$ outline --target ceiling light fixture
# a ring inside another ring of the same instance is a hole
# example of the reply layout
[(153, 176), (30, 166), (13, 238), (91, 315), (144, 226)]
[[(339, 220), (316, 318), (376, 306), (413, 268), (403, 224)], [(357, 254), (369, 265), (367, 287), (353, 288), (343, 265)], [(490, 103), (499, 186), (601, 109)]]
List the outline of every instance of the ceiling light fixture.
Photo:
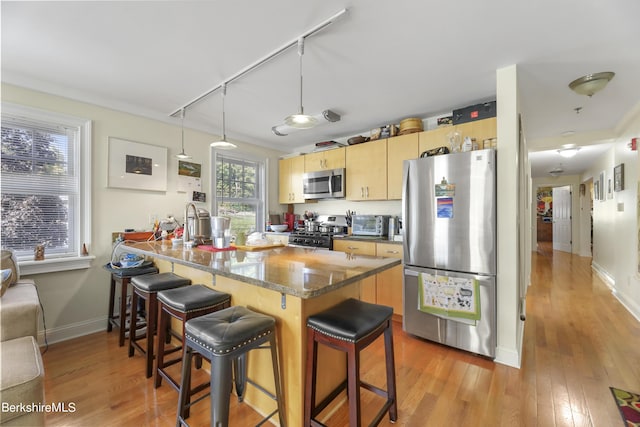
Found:
[(287, 126), (298, 129), (309, 129), (315, 127), (319, 121), (313, 116), (304, 114), (303, 103), (303, 66), (304, 44), (304, 38), (300, 37), (298, 41), (299, 69), (300, 85), (300, 104), (299, 113), (286, 117), (284, 121)]
[[(331, 110), (325, 110), (320, 113), (312, 116), (318, 121), (318, 124), (322, 124), (326, 122), (336, 122), (341, 120), (341, 116)], [(275, 135), (280, 136), (286, 136), (291, 133), (298, 131), (302, 129), (292, 127), (287, 125), (283, 123), (272, 127), (272, 131)]]
[(223, 149), (233, 149), (238, 147), (236, 145), (226, 140), (225, 117), (225, 107), (226, 87), (226, 83), (223, 83), (222, 88), (222, 139), (211, 143), (210, 146), (214, 148)]
[(181, 131), (182, 151), (174, 157), (181, 160), (191, 159), (191, 156), (190, 156), (185, 153), (184, 144), (184, 122), (185, 110), (184, 107), (181, 111)]
[(580, 147), (576, 147), (575, 145), (570, 144), (568, 145), (564, 145), (563, 148), (557, 150), (558, 153), (563, 157), (567, 158), (571, 158), (575, 156), (580, 149)]
[(550, 173), (549, 174), (555, 177), (561, 175), (563, 172), (564, 174), (564, 168), (563, 170), (562, 164), (560, 164), (548, 172)]
[(590, 97), (601, 90), (605, 88), (609, 81), (615, 76), (615, 72), (599, 72), (601, 73), (588, 74), (577, 79), (571, 82), (569, 86), (573, 91), (581, 95), (586, 95)]

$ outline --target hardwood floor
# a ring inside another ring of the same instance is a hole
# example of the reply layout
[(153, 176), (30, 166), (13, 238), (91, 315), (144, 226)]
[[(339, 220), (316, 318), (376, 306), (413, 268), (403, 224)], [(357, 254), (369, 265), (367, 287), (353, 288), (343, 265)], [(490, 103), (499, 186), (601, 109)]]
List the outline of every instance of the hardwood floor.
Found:
[[(399, 416), (395, 426), (623, 426), (609, 389), (613, 386), (632, 391), (640, 392), (640, 324), (624, 309), (590, 267), (590, 259), (552, 251), (547, 245), (532, 255), (532, 283), (528, 293), (522, 366), (520, 370), (497, 364), (484, 358), (408, 336), (397, 322), (394, 330)], [(48, 426), (170, 426), (174, 425), (178, 393), (165, 383), (158, 389), (154, 389), (152, 379), (145, 379), (143, 356), (128, 358), (126, 348), (119, 348), (117, 334), (104, 332), (52, 345), (44, 355), (46, 402), (75, 402), (76, 412), (46, 414)], [(384, 386), (383, 345), (380, 339), (364, 352), (361, 372), (364, 380)], [(245, 405), (235, 403), (232, 398), (232, 426), (253, 426), (261, 418)], [(190, 422), (192, 426), (208, 426), (208, 402), (203, 402), (193, 408)], [(379, 398), (363, 390), (363, 406), (366, 422), (377, 412)], [(325, 421), (330, 426), (348, 426), (347, 411), (345, 404)], [(198, 372), (196, 378), (206, 379), (206, 372)], [(379, 425), (391, 426), (387, 417)]]

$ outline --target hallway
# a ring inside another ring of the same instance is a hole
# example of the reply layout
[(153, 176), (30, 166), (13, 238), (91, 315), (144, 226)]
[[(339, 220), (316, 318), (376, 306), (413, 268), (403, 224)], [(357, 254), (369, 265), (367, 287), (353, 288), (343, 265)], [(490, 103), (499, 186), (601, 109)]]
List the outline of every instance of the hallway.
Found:
[[(397, 423), (391, 424), (386, 416), (380, 426), (481, 426), (562, 426), (623, 427), (622, 422), (609, 390), (612, 386), (636, 392), (640, 391), (640, 323), (629, 314), (614, 297), (609, 289), (591, 270), (590, 259), (551, 249), (548, 243), (532, 256), (532, 283), (528, 292), (522, 367), (517, 370), (468, 353), (414, 338), (404, 333), (399, 323), (394, 324), (394, 337), (399, 416)], [(142, 356), (128, 358), (124, 348), (118, 348), (117, 334), (102, 332), (50, 346), (44, 356), (46, 397), (47, 402), (76, 402), (76, 413), (51, 413), (46, 415), (47, 426), (115, 425), (122, 426), (174, 426), (177, 394), (171, 387), (153, 388), (153, 381), (144, 379)], [(363, 380), (384, 386), (383, 347), (380, 340), (365, 350), (361, 367)], [(245, 405), (239, 405), (232, 399), (232, 427), (254, 425), (260, 417)], [(379, 397), (363, 391), (364, 422), (368, 421), (379, 408)], [(192, 426), (208, 425), (208, 402), (194, 408), (190, 421)], [(340, 427), (348, 426), (346, 406), (344, 405), (326, 420), (326, 425)]]

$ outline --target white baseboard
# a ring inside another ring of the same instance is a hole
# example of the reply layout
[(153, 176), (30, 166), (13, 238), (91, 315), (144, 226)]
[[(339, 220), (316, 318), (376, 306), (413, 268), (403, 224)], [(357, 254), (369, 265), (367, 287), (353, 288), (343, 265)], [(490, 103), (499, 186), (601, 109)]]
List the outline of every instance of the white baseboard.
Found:
[(594, 271), (604, 282), (610, 289), (614, 290), (615, 283), (615, 279), (604, 269), (596, 263), (592, 262), (591, 266)]
[(494, 360), (497, 364), (498, 363), (519, 369), (520, 369), (520, 356), (517, 351), (513, 349), (509, 349), (498, 346), (496, 349), (496, 356)]
[[(105, 331), (107, 326), (107, 316), (97, 318), (60, 327), (49, 329), (46, 332), (47, 343), (51, 344), (64, 341), (97, 332)], [(41, 347), (45, 344), (45, 340), (44, 331), (40, 330), (38, 333), (38, 342)]]
[(623, 305), (638, 322), (640, 322), (640, 305), (636, 302), (628, 298), (623, 294), (618, 292), (614, 289), (612, 293), (617, 300)]

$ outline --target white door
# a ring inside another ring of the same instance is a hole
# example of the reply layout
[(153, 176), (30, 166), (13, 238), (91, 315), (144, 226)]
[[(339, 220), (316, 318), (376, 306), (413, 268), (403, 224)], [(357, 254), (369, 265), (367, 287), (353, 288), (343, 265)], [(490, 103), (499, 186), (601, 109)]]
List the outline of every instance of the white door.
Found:
[(553, 240), (553, 249), (562, 251), (571, 252), (571, 204), (571, 191), (569, 186), (553, 188), (552, 194)]

